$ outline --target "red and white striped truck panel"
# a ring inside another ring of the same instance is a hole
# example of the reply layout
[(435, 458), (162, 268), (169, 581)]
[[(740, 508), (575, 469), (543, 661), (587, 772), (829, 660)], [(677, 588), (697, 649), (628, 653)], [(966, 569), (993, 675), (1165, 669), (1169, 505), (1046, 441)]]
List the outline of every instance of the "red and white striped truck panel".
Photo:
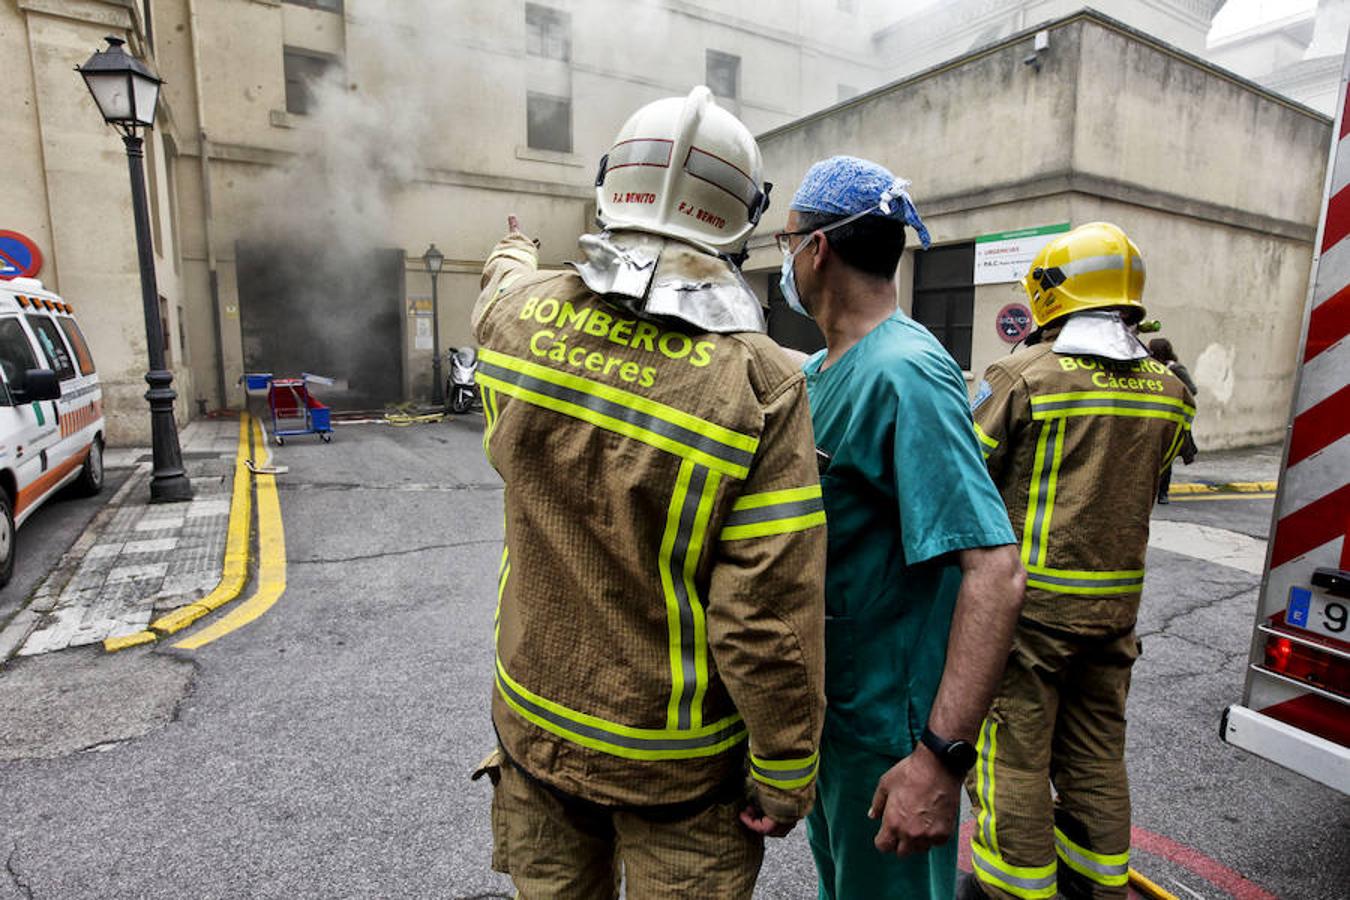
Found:
[[(1320, 253), (1313, 278), (1288, 439), (1254, 633), (1243, 704), (1228, 708), (1223, 729), (1224, 739), (1345, 792), (1350, 792), (1350, 630), (1344, 627), (1349, 600), (1318, 588), (1318, 582), (1344, 584), (1338, 570), (1350, 570), (1350, 111), (1346, 110), (1349, 55), (1342, 73), (1341, 102), (1317, 249)], [(1309, 630), (1308, 597), (1316, 593), (1322, 616), (1334, 610), (1341, 626)], [(1299, 604), (1290, 605), (1296, 591)]]

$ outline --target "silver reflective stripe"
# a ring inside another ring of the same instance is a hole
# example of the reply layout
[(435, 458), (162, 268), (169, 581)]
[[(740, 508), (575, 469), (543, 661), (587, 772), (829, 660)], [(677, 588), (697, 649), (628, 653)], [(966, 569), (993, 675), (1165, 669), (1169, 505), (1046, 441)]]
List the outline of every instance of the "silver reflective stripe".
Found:
[(1065, 423), (1063, 419), (1054, 419), (1049, 423), (1042, 465), (1036, 485), (1037, 504), (1033, 522), (1027, 562), (1036, 565), (1041, 558), (1042, 547), (1045, 537), (1045, 521), (1050, 511), (1051, 505), (1048, 497), (1051, 480), (1058, 467), (1060, 444)]
[(1163, 412), (1185, 417), (1189, 421), (1195, 414), (1190, 407), (1182, 406), (1143, 399), (1129, 399), (1121, 397), (1113, 398), (1090, 398), (1066, 400), (1042, 400), (1032, 399), (1033, 413), (1045, 413), (1075, 409), (1090, 408), (1122, 409)]
[(747, 208), (751, 208), (759, 194), (759, 190), (752, 179), (733, 165), (711, 154), (694, 147), (690, 151), (684, 166), (686, 172), (695, 177), (708, 182), (732, 195), (743, 203)]
[(480, 360), (479, 369), (484, 375), (551, 398), (576, 405), (660, 435), (733, 465), (748, 468), (753, 461), (753, 453), (726, 445), (702, 434), (632, 408), (597, 396), (520, 373)]
[(697, 517), (709, 471), (706, 467), (696, 465), (692, 467), (670, 559), (670, 577), (679, 612), (681, 643), (680, 654), (683, 683), (678, 703), (677, 728), (688, 729), (692, 724), (692, 703), (698, 684), (695, 656), (694, 621), (692, 602), (684, 576), (690, 541), (697, 524)]
[(727, 517), (724, 527), (742, 526), (799, 517), (824, 510), (823, 497), (814, 497), (807, 499), (785, 503), (732, 511)]
[(625, 166), (640, 165), (662, 167), (668, 167), (674, 143), (668, 140), (646, 139), (635, 139), (615, 145), (608, 154), (607, 170), (611, 170)]
[(1129, 867), (1128, 861), (1120, 864), (1111, 865), (1096, 861), (1089, 858), (1070, 845), (1063, 839), (1057, 835), (1056, 840), (1057, 850), (1068, 859), (1079, 866), (1105, 878), (1113, 878), (1128, 877)]
[[(1107, 271), (1116, 271), (1125, 269), (1125, 258), (1121, 255), (1107, 254), (1066, 262), (1058, 267), (1066, 277), (1071, 277), (1092, 272)], [(1131, 270), (1145, 272), (1144, 262), (1141, 257), (1131, 255)]]
[(816, 770), (816, 765), (814, 761), (809, 765), (794, 769), (766, 769), (751, 761), (752, 771), (771, 781), (785, 782), (808, 777), (814, 774)]
[(1028, 577), (1033, 580), (1068, 587), (1081, 587), (1085, 588), (1100, 587), (1141, 587), (1144, 581), (1144, 576), (1101, 579), (1076, 578), (1047, 574), (1043, 572), (1028, 570)]
[(623, 734), (561, 715), (535, 703), (513, 690), (509, 683), (498, 673), (497, 680), (498, 688), (514, 702), (534, 715), (577, 735), (628, 749), (650, 751), (675, 751), (711, 747), (733, 738), (746, 731), (744, 723), (738, 720), (713, 733), (682, 738), (664, 737), (647, 738)]
[(1056, 873), (1052, 870), (1051, 874), (1037, 878), (1031, 878), (1015, 876), (996, 867), (978, 854), (972, 854), (971, 860), (974, 868), (981, 873), (987, 874), (990, 878), (1014, 888), (1029, 892), (1043, 891), (1055, 887), (1057, 879)]

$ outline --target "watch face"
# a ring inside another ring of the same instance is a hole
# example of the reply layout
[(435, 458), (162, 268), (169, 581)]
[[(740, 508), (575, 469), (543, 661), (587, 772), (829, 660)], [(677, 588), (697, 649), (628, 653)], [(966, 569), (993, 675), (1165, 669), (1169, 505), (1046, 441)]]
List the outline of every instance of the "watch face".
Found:
[(946, 754), (948, 763), (953, 770), (958, 770), (963, 773), (967, 772), (974, 766), (978, 759), (978, 755), (975, 746), (965, 741), (959, 740), (951, 743), (947, 749)]

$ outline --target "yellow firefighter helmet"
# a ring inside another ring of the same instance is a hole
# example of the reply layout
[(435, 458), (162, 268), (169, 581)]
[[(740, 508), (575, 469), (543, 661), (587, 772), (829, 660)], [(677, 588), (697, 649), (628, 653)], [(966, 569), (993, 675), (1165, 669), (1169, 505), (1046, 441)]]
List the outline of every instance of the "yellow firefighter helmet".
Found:
[(1145, 266), (1138, 248), (1118, 226), (1102, 221), (1080, 226), (1050, 242), (1038, 253), (1022, 283), (1028, 296), (1035, 324), (1040, 328), (1071, 313), (1090, 309), (1117, 308), (1136, 310), (1135, 317), (1140, 318), (1144, 315), (1142, 296), (1145, 278)]

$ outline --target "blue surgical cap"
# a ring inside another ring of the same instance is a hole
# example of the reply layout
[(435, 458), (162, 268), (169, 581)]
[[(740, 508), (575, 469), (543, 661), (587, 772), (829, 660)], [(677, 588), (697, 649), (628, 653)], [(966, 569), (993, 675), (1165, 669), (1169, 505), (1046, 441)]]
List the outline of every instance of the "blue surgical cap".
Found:
[(798, 211), (845, 217), (871, 214), (900, 220), (914, 228), (924, 248), (930, 246), (930, 236), (908, 192), (909, 181), (898, 178), (886, 168), (876, 163), (855, 157), (840, 155), (817, 162), (807, 172), (789, 207)]

